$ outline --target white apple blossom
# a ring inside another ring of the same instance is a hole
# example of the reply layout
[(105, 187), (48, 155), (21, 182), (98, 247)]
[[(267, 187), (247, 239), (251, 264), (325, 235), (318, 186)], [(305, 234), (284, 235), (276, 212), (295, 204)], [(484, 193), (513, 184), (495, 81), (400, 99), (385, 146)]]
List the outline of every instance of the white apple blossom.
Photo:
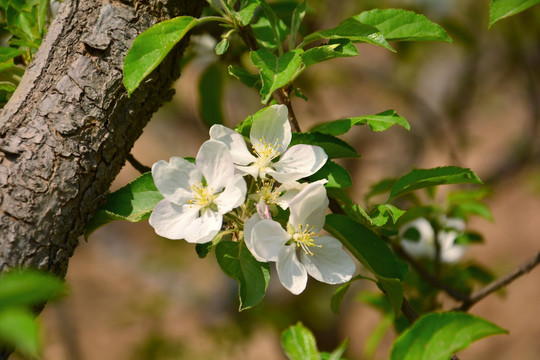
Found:
[(279, 278), (284, 287), (294, 294), (299, 294), (305, 289), (308, 274), (319, 281), (330, 284), (339, 284), (350, 280), (356, 269), (355, 265), (338, 240), (332, 237), (318, 234), (323, 229), (325, 218), (325, 212), (328, 205), (328, 200), (325, 189), (322, 183), (312, 183), (308, 185), (289, 202), (290, 215), (286, 232), (278, 222), (268, 219), (263, 219), (257, 214), (253, 215), (246, 223), (244, 229), (244, 236), (246, 245), (256, 259), (263, 262), (275, 261)]
[(168, 163), (162, 160), (154, 164), (152, 168), (152, 175), (156, 186), (165, 199), (158, 203), (150, 217), (149, 222), (158, 235), (171, 239), (184, 239), (191, 243), (204, 243), (212, 240), (221, 229), (224, 214), (239, 206), (244, 202), (246, 194), (246, 183), (242, 176), (234, 173), (234, 167), (231, 156), (223, 143), (213, 140), (208, 140), (201, 147), (196, 157), (196, 165), (182, 158), (172, 157)]
[(221, 141), (228, 147), (237, 169), (244, 174), (249, 174), (256, 178), (264, 179), (269, 176), (281, 183), (295, 181), (313, 174), (319, 170), (326, 162), (327, 156), (323, 149), (317, 146), (299, 144), (288, 148), (292, 137), (291, 128), (287, 118), (288, 111), (285, 105), (274, 105), (263, 110), (253, 122), (250, 133), (250, 139), (254, 153), (254, 155), (249, 151), (242, 135), (233, 130), (221, 125), (213, 125), (210, 130), (211, 139)]
[[(440, 231), (436, 235), (432, 226), (428, 220), (424, 218), (419, 218), (402, 226), (399, 233), (401, 238), (401, 246), (406, 253), (416, 258), (424, 258), (435, 259), (436, 255), (436, 249), (435, 238), (439, 244), (440, 260), (445, 263), (453, 263), (458, 261), (463, 255), (465, 251), (465, 247), (454, 243), (456, 239), (465, 229), (465, 224), (463, 220), (454, 218), (443, 220), (443, 225), (445, 229)], [(416, 234), (412, 233), (411, 230), (416, 230)]]

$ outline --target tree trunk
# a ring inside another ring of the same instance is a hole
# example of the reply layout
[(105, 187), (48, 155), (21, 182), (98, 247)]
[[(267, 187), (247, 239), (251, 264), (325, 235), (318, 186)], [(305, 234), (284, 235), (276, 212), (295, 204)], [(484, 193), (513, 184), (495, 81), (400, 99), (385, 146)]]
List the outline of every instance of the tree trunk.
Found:
[(88, 221), (105, 197), (111, 183), (125, 162), (126, 156), (154, 112), (172, 96), (171, 84), (179, 75), (178, 61), (185, 46), (184, 40), (129, 98), (122, 84), (123, 58), (136, 36), (158, 21), (181, 15), (199, 16), (205, 0), (65, 0), (31, 66), (27, 70), (16, 92), (0, 114), (0, 271), (21, 267), (31, 267), (49, 271), (63, 277), (67, 270), (68, 262)]

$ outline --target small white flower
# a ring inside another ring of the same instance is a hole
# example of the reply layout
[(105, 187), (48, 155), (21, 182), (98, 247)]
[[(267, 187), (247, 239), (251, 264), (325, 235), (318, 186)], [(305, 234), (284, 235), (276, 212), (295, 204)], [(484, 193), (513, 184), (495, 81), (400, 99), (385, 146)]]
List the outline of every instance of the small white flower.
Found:
[(319, 170), (326, 162), (327, 156), (323, 149), (317, 146), (299, 144), (288, 148), (292, 137), (291, 129), (287, 116), (288, 112), (285, 105), (273, 105), (262, 111), (258, 118), (253, 121), (250, 133), (250, 139), (255, 156), (250, 153), (241, 134), (221, 125), (213, 125), (210, 130), (210, 137), (215, 140), (221, 141), (228, 147), (237, 169), (244, 174), (249, 174), (256, 178), (264, 178), (268, 175), (281, 183), (295, 181), (313, 174)]
[(165, 199), (158, 203), (150, 217), (149, 222), (158, 235), (171, 239), (184, 239), (191, 243), (204, 243), (210, 241), (221, 229), (224, 214), (239, 206), (244, 202), (246, 193), (246, 185), (242, 175), (234, 175), (234, 166), (230, 155), (226, 147), (220, 141), (208, 140), (201, 147), (196, 158), (196, 165), (182, 158), (176, 157), (171, 158), (169, 163), (162, 160), (154, 164), (152, 168), (152, 175), (156, 186)]
[(400, 229), (401, 245), (405, 252), (415, 258), (424, 258), (435, 259), (436, 255), (436, 250), (435, 239), (436, 237), (440, 248), (440, 258), (443, 263), (453, 263), (458, 261), (463, 255), (465, 251), (464, 246), (454, 244), (455, 239), (465, 230), (465, 223), (460, 219), (447, 219), (443, 221), (443, 225), (450, 230), (441, 230), (436, 236), (434, 230), (429, 221), (424, 218), (419, 218), (406, 224)]
[(275, 261), (279, 278), (284, 287), (294, 294), (299, 294), (305, 289), (308, 274), (319, 281), (330, 284), (339, 284), (350, 280), (355, 271), (355, 264), (349, 256), (343, 249), (341, 243), (333, 237), (317, 235), (324, 227), (325, 211), (328, 205), (328, 200), (324, 186), (320, 183), (311, 183), (289, 202), (290, 215), (286, 232), (277, 221), (262, 219), (257, 213), (246, 222), (244, 229), (244, 234), (246, 245), (256, 259), (260, 261)]

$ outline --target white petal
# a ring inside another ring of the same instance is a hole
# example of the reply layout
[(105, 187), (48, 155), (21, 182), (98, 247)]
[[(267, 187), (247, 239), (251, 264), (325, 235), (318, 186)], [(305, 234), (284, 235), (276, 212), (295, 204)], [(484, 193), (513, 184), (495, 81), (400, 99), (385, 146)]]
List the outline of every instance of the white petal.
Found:
[(464, 220), (459, 218), (446, 218), (448, 219), (443, 219), (443, 225), (447, 228), (451, 228), (457, 230), (458, 232), (462, 232), (465, 231), (466, 225)]
[(316, 173), (327, 161), (327, 156), (323, 149), (317, 146), (298, 144), (300, 145), (295, 145), (288, 149), (277, 162), (273, 164), (274, 170), (268, 171), (268, 174), (281, 183), (298, 180)]
[(234, 163), (240, 165), (246, 165), (250, 164), (256, 160), (256, 159), (249, 151), (242, 135), (235, 131), (224, 126), (220, 125), (213, 125), (210, 129), (210, 138), (222, 142), (226, 145), (230, 153)]
[[(435, 234), (431, 225), (427, 219), (423, 218), (419, 218), (402, 226), (399, 233), (402, 238), (400, 244), (406, 253), (416, 258), (426, 257), (434, 259), (436, 251), (435, 246)], [(420, 239), (417, 241), (403, 237), (405, 233), (409, 228), (414, 228), (419, 231)]]
[(168, 200), (180, 205), (185, 203), (189, 200), (193, 198), (193, 193), (187, 188), (190, 184), (201, 180), (202, 175), (195, 165), (184, 159), (179, 157), (172, 157), (169, 163), (163, 160), (154, 163), (152, 167), (152, 176), (155, 184), (160, 193)]
[(323, 247), (309, 247), (314, 255), (305, 254), (305, 252), (301, 252), (301, 261), (304, 265), (308, 273), (314, 278), (319, 281), (330, 284), (339, 284), (350, 280), (355, 272), (356, 268), (355, 264), (348, 254), (344, 251), (340, 242), (334, 238), (327, 236), (323, 236), (315, 239), (315, 243)]
[(201, 217), (196, 217), (193, 221), (189, 223), (185, 230), (186, 234), (185, 239), (187, 242), (194, 243), (205, 243), (211, 241), (218, 233), (221, 229), (222, 225), (222, 215), (216, 212), (211, 211), (207, 209)]
[(274, 105), (263, 110), (257, 118), (253, 122), (250, 134), (250, 140), (253, 146), (257, 149), (262, 145), (261, 140), (267, 143), (275, 145), (282, 154), (285, 151), (290, 143), (292, 135), (290, 125), (288, 121), (288, 111), (286, 105)]
[(186, 236), (186, 230), (188, 226), (198, 215), (200, 207), (187, 205), (177, 205), (165, 199), (157, 204), (152, 213), (149, 219), (149, 223), (155, 230), (158, 235), (171, 239), (184, 239)]
[(264, 259), (261, 261), (276, 261), (281, 250), (289, 238), (289, 234), (282, 228), (280, 224), (272, 220), (263, 219), (253, 226), (253, 229), (251, 233), (251, 246), (250, 250), (257, 259)]
[[(304, 182), (306, 183), (301, 183), (294, 181), (290, 182), (286, 182), (281, 185), (276, 189), (276, 193), (281, 194), (276, 200), (276, 204), (277, 204), (285, 210), (289, 208), (289, 203), (295, 196), (299, 194), (301, 190), (308, 186), (311, 183)], [(323, 185), (329, 181), (325, 179), (322, 179), (314, 182), (315, 183), (319, 183)]]
[(296, 295), (300, 294), (305, 289), (307, 282), (307, 273), (305, 267), (300, 262), (296, 254), (296, 246), (290, 245), (282, 248), (276, 263), (276, 268), (280, 281), (284, 287), (292, 293)]
[(234, 167), (231, 156), (225, 145), (221, 142), (214, 140), (208, 140), (202, 144), (196, 158), (196, 165), (202, 172), (207, 182), (208, 186), (216, 191), (221, 191), (228, 183), (231, 179), (234, 173)]
[(241, 166), (237, 165), (235, 167), (238, 173), (239, 173), (242, 175), (252, 175), (256, 180), (259, 174), (259, 169), (258, 167), (254, 165), (246, 166)]
[(441, 251), (441, 261), (445, 263), (454, 263), (461, 259), (461, 258), (464, 254), (466, 250), (466, 247), (459, 245), (455, 245), (451, 247), (451, 248), (444, 251)]
[(324, 225), (325, 219), (325, 214), (329, 201), (326, 194), (326, 190), (321, 183), (312, 183), (307, 186), (289, 202), (290, 215), (289, 222), (295, 229), (300, 225), (305, 226), (314, 227), (313, 232), (318, 233)]
[(449, 263), (453, 263), (458, 261), (464, 254), (466, 250), (466, 247), (459, 245), (455, 245), (454, 243), (456, 239), (459, 235), (459, 233), (455, 231), (440, 231), (437, 236), (437, 240), (440, 246), (440, 257), (442, 262)]
[(258, 261), (262, 262), (266, 262), (267, 260), (261, 257), (254, 251), (253, 240), (252, 232), (255, 225), (262, 220), (258, 215), (259, 214), (253, 214), (244, 224), (244, 240), (246, 245), (252, 254)]
[(235, 208), (239, 206), (244, 202), (246, 195), (247, 190), (245, 181), (241, 175), (234, 175), (226, 186), (223, 192), (216, 198), (214, 202), (218, 207), (219, 213), (224, 214)]

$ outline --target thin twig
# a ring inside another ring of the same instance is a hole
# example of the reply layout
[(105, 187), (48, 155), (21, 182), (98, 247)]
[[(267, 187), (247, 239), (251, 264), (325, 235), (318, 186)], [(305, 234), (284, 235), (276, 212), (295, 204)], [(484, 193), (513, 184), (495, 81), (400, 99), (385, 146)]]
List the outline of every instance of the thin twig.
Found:
[(519, 268), (505, 276), (493, 282), (487, 286), (471, 295), (461, 306), (455, 309), (456, 310), (465, 311), (469, 310), (472, 306), (490, 294), (506, 286), (515, 280), (519, 277), (531, 271), (534, 267), (540, 263), (540, 251), (534, 257), (530, 259), (519, 267)]
[(396, 252), (400, 254), (418, 273), (424, 280), (434, 287), (444, 291), (451, 297), (456, 300), (464, 302), (468, 300), (469, 296), (452, 287), (451, 287), (443, 282), (437, 277), (428, 272), (423, 266), (404, 251), (399, 247), (395, 246), (394, 248)]
[(130, 154), (127, 154), (126, 158), (131, 165), (138, 171), (142, 174), (147, 172), (151, 171), (151, 168), (145, 165), (144, 165), (134, 158), (132, 154), (128, 153)]

